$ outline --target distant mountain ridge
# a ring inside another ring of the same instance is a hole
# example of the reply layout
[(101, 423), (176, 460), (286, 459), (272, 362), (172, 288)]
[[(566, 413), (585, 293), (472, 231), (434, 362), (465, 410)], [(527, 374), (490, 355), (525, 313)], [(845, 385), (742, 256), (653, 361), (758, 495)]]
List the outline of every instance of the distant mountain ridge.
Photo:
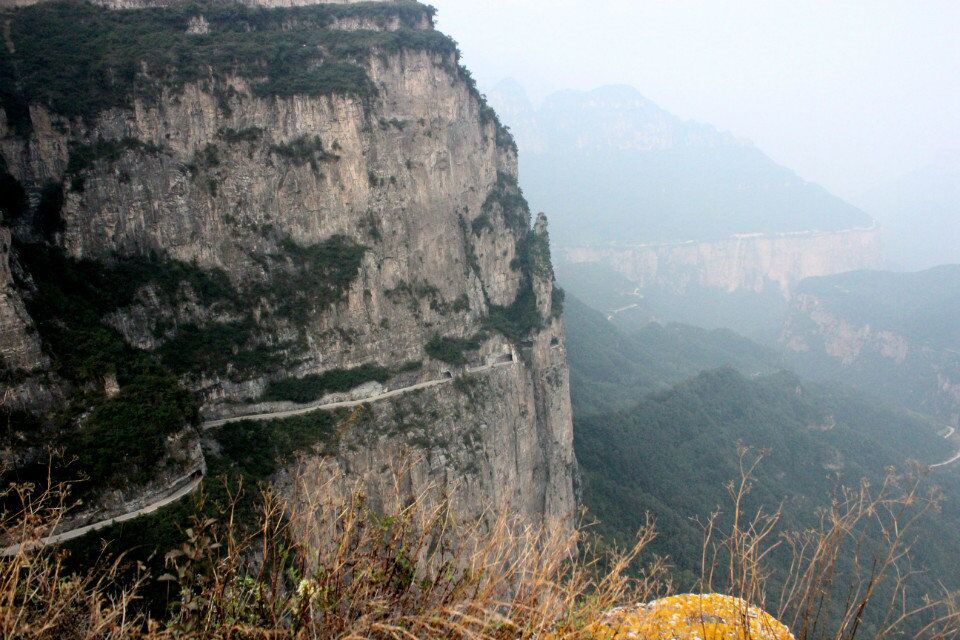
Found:
[(882, 266), (880, 231), (869, 215), (775, 162), (753, 145), (708, 124), (684, 121), (655, 104), (630, 86), (609, 86), (587, 91), (564, 91), (548, 96), (540, 106), (534, 106), (518, 83), (505, 80), (489, 96), (515, 134), (520, 152), (520, 183), (533, 207), (551, 213), (551, 237), (563, 259), (572, 262), (601, 264), (626, 277), (646, 293), (656, 289), (670, 296), (687, 296), (692, 290), (767, 293), (789, 298), (793, 287), (804, 278)]
[(654, 151), (685, 147), (749, 147), (750, 143), (707, 124), (683, 120), (666, 111), (628, 85), (608, 85), (589, 91), (564, 90), (549, 95), (538, 110), (530, 101), (522, 87), (514, 81), (506, 80), (498, 85), (490, 98), (514, 124), (510, 125), (519, 144), (529, 153), (539, 153), (560, 147), (599, 151), (615, 150)]
[(516, 82), (504, 81), (488, 97), (514, 133), (521, 151), (521, 183), (534, 207), (551, 211), (553, 237), (562, 244), (659, 243), (682, 241), (712, 241), (738, 234), (826, 231), (873, 227), (871, 216), (776, 163), (750, 143), (703, 123), (684, 121), (652, 102), (630, 86), (608, 86), (588, 91), (564, 91), (549, 95), (537, 109)]

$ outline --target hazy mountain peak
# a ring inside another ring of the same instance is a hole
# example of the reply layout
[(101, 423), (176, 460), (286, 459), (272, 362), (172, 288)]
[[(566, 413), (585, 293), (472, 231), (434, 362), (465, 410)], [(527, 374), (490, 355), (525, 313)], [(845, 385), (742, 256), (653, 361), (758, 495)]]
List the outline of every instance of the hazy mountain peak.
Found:
[(825, 231), (872, 227), (871, 217), (776, 163), (749, 142), (704, 123), (682, 120), (628, 85), (608, 85), (589, 90), (565, 90), (549, 95), (539, 108), (532, 106), (523, 87), (515, 79), (500, 82), (488, 98), (515, 135), (520, 151), (522, 185), (536, 208), (552, 213), (554, 238), (562, 244), (621, 242), (640, 243), (717, 239), (742, 234)]
[(524, 87), (515, 78), (504, 78), (494, 86), (490, 92), (488, 97), (496, 96), (505, 100), (513, 100), (519, 103), (523, 103), (532, 108), (533, 106), (528, 94)]
[[(647, 151), (684, 147), (743, 146), (742, 141), (707, 124), (683, 120), (662, 108), (635, 88), (627, 85), (606, 85), (588, 91), (570, 90), (558, 92), (547, 97), (538, 114), (554, 143), (586, 149), (606, 150), (611, 148)], [(570, 132), (576, 130), (578, 135), (571, 136)]]

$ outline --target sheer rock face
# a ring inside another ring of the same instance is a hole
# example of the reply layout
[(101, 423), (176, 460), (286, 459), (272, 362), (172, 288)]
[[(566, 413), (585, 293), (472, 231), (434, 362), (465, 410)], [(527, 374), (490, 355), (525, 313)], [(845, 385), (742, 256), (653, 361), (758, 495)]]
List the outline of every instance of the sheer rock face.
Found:
[(48, 363), (41, 350), (39, 342), (32, 331), (32, 322), (25, 309), (20, 293), (15, 285), (11, 267), (11, 235), (9, 229), (0, 227), (0, 360), (6, 368), (14, 370), (30, 371), (44, 367)]
[(15, 281), (13, 271), (16, 266), (11, 249), (11, 235), (10, 230), (0, 226), (0, 372), (8, 372), (8, 379), (0, 378), (0, 407), (14, 408), (35, 407), (47, 410), (53, 405), (56, 388), (52, 382), (41, 378), (50, 366), (50, 360), (43, 352), (33, 321), (27, 312), (21, 293)]
[[(532, 519), (574, 524), (572, 424), (562, 322), (552, 310), (552, 271), (527, 274), (516, 260), (524, 239), (532, 233), (529, 219), (518, 225), (491, 197), (505, 178), (516, 181), (516, 153), (451, 59), (436, 53), (402, 49), (371, 57), (365, 68), (378, 93), (367, 101), (342, 95), (260, 97), (243, 77), (222, 77), (164, 92), (159, 98), (100, 113), (94, 122), (69, 121), (35, 104), (30, 109), (31, 131), (18, 135), (0, 115), (0, 148), (10, 173), (33, 193), (52, 180), (64, 185), (63, 227), (54, 240), (71, 256), (105, 262), (117, 256), (160, 255), (224, 273), (238, 290), (255, 282), (268, 288), (277, 284), (263, 262), (289, 242), (308, 248), (338, 235), (365, 247), (360, 269), (341, 299), (312, 312), (300, 326), (254, 300), (257, 337), (267, 344), (289, 343), (281, 369), (232, 379), (212, 373), (185, 380), (202, 398), (201, 414), (211, 418), (237, 412), (237, 404), (254, 400), (272, 379), (372, 364), (395, 369), (408, 362), (423, 361), (415, 381), (434, 379), (452, 367), (428, 357), (424, 348), (433, 336), (481, 337), (482, 346), (471, 364), (507, 351), (517, 354), (513, 365), (470, 375), (480, 390), (472, 400), (449, 384), (415, 394), (418, 427), (431, 436), (408, 448), (419, 461), (409, 472), (408, 490), (461, 491), (456, 507), (467, 517), (481, 513), (489, 500), (503, 500)], [(153, 350), (165, 342), (151, 327), (159, 316), (172, 323), (206, 321), (217, 314), (190, 303), (167, 309), (148, 289), (131, 305), (104, 319), (136, 347)], [(380, 470), (407, 453), (409, 438), (378, 427), (323, 464), (335, 464), (346, 481), (366, 478), (374, 492), (381, 483)], [(7, 273), (9, 235), (0, 236), (0, 273), (3, 358), (33, 366), (43, 360)], [(524, 338), (509, 339), (485, 328), (492, 307), (510, 307), (529, 279), (543, 321)], [(82, 188), (72, 188), (68, 168), (71, 150), (98, 140), (138, 140), (114, 158), (97, 158), (83, 172)], [(386, 423), (397, 400), (373, 404), (378, 426)], [(313, 145), (305, 155), (290, 151), (303, 142)], [(347, 29), (372, 26), (358, 23), (337, 25)]]
[[(406, 495), (425, 495), (451, 503), (455, 517), (489, 517), (501, 512), (532, 519), (537, 524), (568, 529), (573, 526), (572, 475), (576, 465), (572, 452), (572, 431), (569, 427), (569, 383), (564, 350), (551, 345), (550, 331), (541, 334), (525, 352), (528, 363), (498, 368), (466, 379), (468, 384), (440, 386), (403, 397), (394, 402), (371, 404), (368, 415), (357, 420), (369, 424), (348, 437), (338, 457), (309, 457), (280, 474), (279, 484), (288, 490), (306, 479), (310, 485), (345, 496), (359, 485), (376, 506), (402, 504)], [(390, 432), (405, 432), (407, 440), (418, 443), (416, 447), (400, 446)]]
[(804, 278), (842, 273), (853, 270), (879, 267), (882, 258), (879, 227), (835, 232), (820, 232), (741, 235), (718, 241), (698, 241), (630, 246), (599, 246), (571, 247), (564, 253), (571, 262), (601, 262), (642, 286), (659, 286), (682, 292), (690, 286), (718, 288), (728, 292), (741, 291), (761, 292), (772, 286), (789, 299), (793, 287)]

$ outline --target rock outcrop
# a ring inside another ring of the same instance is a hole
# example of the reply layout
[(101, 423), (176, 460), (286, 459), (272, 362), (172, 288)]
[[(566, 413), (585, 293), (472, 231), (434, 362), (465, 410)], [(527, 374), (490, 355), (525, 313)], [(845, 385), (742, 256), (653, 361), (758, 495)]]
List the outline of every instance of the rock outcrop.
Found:
[(957, 299), (958, 266), (945, 266), (923, 272), (903, 273), (864, 271), (807, 280), (798, 287), (780, 335), (780, 340), (794, 366), (810, 377), (839, 381), (936, 417), (952, 427), (960, 426), (960, 396), (958, 392), (960, 357), (954, 328), (958, 320)]
[[(201, 72), (172, 80), (163, 60), (141, 59), (128, 86), (117, 80), (108, 107), (70, 114), (49, 95), (17, 96), (30, 110), (7, 109), (0, 123), (0, 148), (11, 176), (32, 193), (31, 208), (11, 223), (18, 251), (32, 252), (40, 241), (61, 251), (68, 262), (136, 275), (128, 295), (100, 319), (132, 348), (160, 359), (199, 399), (204, 418), (241, 414), (280, 382), (296, 385), (341, 372), (374, 371), (390, 388), (451, 375), (457, 383), (371, 405), (360, 433), (345, 427), (338, 450), (313, 458), (348, 481), (366, 477), (373, 495), (388, 485), (381, 471), (402, 454), (416, 459), (403, 486), (413, 494), (429, 488), (453, 496), (463, 517), (477, 516), (492, 498), (537, 521), (574, 525), (572, 426), (563, 331), (546, 242), (545, 219), (533, 231), (528, 208), (518, 192), (516, 148), (460, 66), (453, 43), (433, 30), (431, 9), (409, 2), (390, 3), (380, 12), (342, 2), (235, 15), (230, 11), (171, 8), (164, 22), (183, 55), (196, 56)], [(30, 320), (5, 280), (3, 351), (26, 363), (41, 357), (30, 337)], [(465, 367), (515, 353), (514, 365), (467, 375)], [(204, 59), (220, 37), (239, 51), (234, 59)], [(58, 218), (45, 225), (44, 193), (60, 193)], [(8, 32), (9, 47), (20, 47), (17, 18)], [(272, 66), (280, 53), (304, 69)], [(304, 49), (287, 52), (284, 38)]]
[(665, 598), (633, 607), (622, 607), (608, 613), (603, 621), (592, 628), (588, 637), (598, 640), (611, 640), (641, 638), (648, 640), (720, 640), (744, 638), (754, 638), (758, 640), (794, 640), (794, 636), (787, 627), (762, 609), (751, 605), (739, 598), (717, 594), (686, 594)]

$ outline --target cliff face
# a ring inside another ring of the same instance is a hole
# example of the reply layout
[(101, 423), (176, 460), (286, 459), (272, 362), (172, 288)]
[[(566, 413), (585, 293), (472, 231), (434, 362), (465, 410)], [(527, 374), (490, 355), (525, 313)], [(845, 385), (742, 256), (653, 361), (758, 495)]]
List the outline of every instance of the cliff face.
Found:
[(793, 300), (779, 340), (794, 365), (808, 375), (828, 380), (836, 380), (934, 416), (952, 426), (960, 426), (960, 359), (955, 329), (960, 313), (957, 308), (957, 266), (948, 266), (925, 272), (911, 273), (859, 272), (809, 280), (801, 284)]
[(11, 235), (8, 229), (0, 227), (0, 358), (8, 370), (30, 371), (44, 368), (48, 361), (42, 353), (39, 342), (33, 332), (34, 328), (32, 322), (25, 309), (20, 293), (15, 285), (11, 268)]
[(751, 234), (734, 236), (725, 240), (627, 246), (598, 245), (565, 248), (565, 258), (574, 263), (598, 262), (605, 264), (643, 287), (654, 286), (681, 292), (693, 285), (720, 289), (729, 292), (741, 291), (760, 292), (772, 286), (788, 297), (796, 284), (806, 278), (880, 266), (881, 256), (879, 229), (871, 228), (832, 232), (805, 232), (782, 234)]
[[(8, 108), (0, 128), (0, 147), (10, 175), (29, 193), (30, 206), (10, 223), (23, 252), (35, 252), (39, 240), (60, 250), (72, 265), (99, 265), (123, 276), (130, 293), (116, 304), (99, 304), (101, 324), (120, 335), (127, 346), (158, 360), (199, 398), (201, 419), (242, 415), (276, 402), (320, 401), (331, 389), (319, 385), (309, 397), (275, 391), (349, 373), (356, 379), (354, 397), (454, 376), (458, 380), (371, 404), (362, 434), (343, 426), (339, 447), (311, 459), (347, 480), (364, 479), (374, 494), (388, 486), (386, 467), (401, 457), (413, 459), (404, 488), (415, 493), (429, 488), (453, 496), (464, 517), (477, 515), (491, 497), (536, 520), (572, 525), (574, 509), (572, 431), (563, 331), (546, 245), (545, 221), (531, 230), (528, 208), (516, 188), (516, 149), (459, 66), (452, 44), (433, 30), (430, 10), (412, 3), (383, 3), (385, 8), (314, 6), (230, 17), (217, 12), (171, 9), (172, 38), (206, 67), (196, 77), (171, 82), (162, 61), (141, 60), (126, 103), (77, 115), (65, 114), (53, 98), (24, 96), (29, 118)], [(202, 56), (217, 43), (272, 43), (280, 31), (312, 52), (306, 79), (274, 66), (268, 49), (221, 65)], [(30, 321), (7, 277), (0, 313), (4, 314), (3, 353), (8, 367), (37, 368), (43, 358), (30, 338)], [(127, 13), (85, 8), (83, 13), (122, 29)], [(508, 357), (512, 364), (466, 374), (466, 369)], [(61, 205), (52, 223), (44, 205), (52, 200)], [(19, 286), (30, 300), (38, 300), (24, 277)], [(339, 34), (350, 33), (355, 47), (343, 47)], [(107, 397), (114, 393), (107, 371), (102, 386)], [(10, 47), (20, 44), (15, 15)], [(59, 381), (70, 390), (89, 382)]]

